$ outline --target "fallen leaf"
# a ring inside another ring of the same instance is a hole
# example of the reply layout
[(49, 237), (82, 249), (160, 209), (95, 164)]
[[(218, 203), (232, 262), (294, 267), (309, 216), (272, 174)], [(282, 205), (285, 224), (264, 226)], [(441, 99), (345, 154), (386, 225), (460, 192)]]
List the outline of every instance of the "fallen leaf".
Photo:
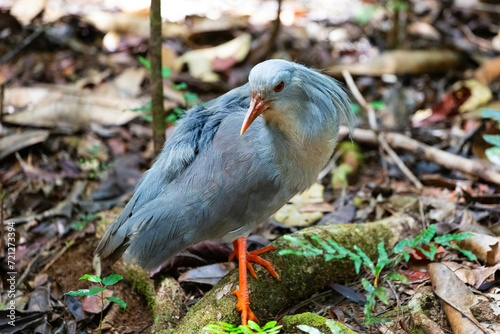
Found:
[(400, 269), (402, 270), (398, 270), (398, 273), (403, 274), (410, 282), (414, 282), (429, 279), (429, 274), (427, 270), (423, 271), (414, 270), (408, 269), (410, 270), (406, 270)]
[[(106, 309), (110, 303), (111, 302), (106, 299), (104, 299), (104, 305), (103, 307), (101, 299), (100, 297), (101, 293), (97, 294), (99, 295), (90, 296), (92, 297), (85, 298), (82, 304), (82, 307), (84, 311), (95, 314), (101, 313), (101, 309)], [(104, 297), (104, 298), (113, 296), (113, 291), (107, 289), (103, 291)]]
[[(411, 259), (418, 261), (427, 260), (431, 260), (418, 249), (411, 248), (407, 246), (403, 249), (409, 252)], [(436, 245), (437, 250), (435, 255), (439, 255), (442, 254), (447, 253), (446, 248), (445, 250), (442, 246), (438, 246), (435, 242), (430, 242), (429, 244), (421, 246), (423, 250), (428, 251), (430, 250), (430, 246), (432, 243), (435, 247)]]
[[(113, 31), (121, 35), (126, 35), (139, 36), (148, 39), (149, 37), (149, 17), (145, 17), (141, 15), (137, 15), (132, 13), (128, 13), (95, 11), (83, 16), (82, 19), (91, 24), (101, 31), (106, 32)], [(188, 28), (186, 25), (169, 22), (163, 22), (162, 27), (162, 36), (168, 38), (188, 36)]]
[(485, 226), (481, 224), (477, 223), (476, 219), (475, 219), (473, 214), (472, 211), (465, 209), (461, 221), (458, 227), (462, 232), (473, 232), (475, 233), (489, 235), (494, 236), (494, 234)]
[(499, 262), (500, 262), (500, 250), (498, 246), (500, 239), (496, 237), (488, 235), (474, 233), (474, 235), (466, 239), (461, 241), (457, 241), (458, 246), (464, 249), (472, 252), (476, 255), (478, 259), (482, 261), (486, 261), (486, 266), (492, 266)]
[[(500, 57), (496, 57), (485, 62), (477, 69), (474, 75), (475, 79), (483, 85), (487, 85), (498, 77), (500, 76)], [(500, 43), (500, 37), (499, 40)]]
[(321, 219), (323, 215), (322, 212), (317, 211), (315, 212), (301, 212), (300, 208), (304, 205), (311, 203), (323, 203), (323, 193), (324, 187), (316, 182), (313, 186), (304, 192), (295, 196), (277, 212), (275, 213), (274, 218), (280, 223), (290, 226), (307, 226)]
[(6, 106), (10, 104), (19, 107), (28, 105), (32, 108), (10, 115), (4, 116), (4, 121), (10, 123), (37, 127), (58, 128), (64, 131), (73, 132), (88, 126), (92, 123), (97, 123), (103, 125), (122, 125), (140, 116), (138, 112), (131, 111), (131, 109), (141, 107), (146, 104), (146, 99), (129, 99), (112, 96), (95, 94), (93, 91), (81, 90), (53, 85), (30, 87), (19, 87), (6, 90), (5, 101)]
[(178, 279), (179, 282), (188, 282), (215, 285), (219, 280), (236, 267), (236, 264), (233, 262), (225, 262), (223, 263), (213, 264), (200, 267), (189, 270), (180, 275)]
[(470, 97), (466, 99), (462, 104), (458, 106), (459, 112), (463, 113), (464, 112), (470, 111), (482, 106), (489, 102), (493, 97), (492, 93), (490, 89), (487, 85), (482, 84), (476, 80), (470, 80), (458, 81), (452, 87), (452, 91), (459, 91), (466, 87), (470, 92)]
[(334, 210), (334, 206), (331, 204), (327, 202), (322, 202), (320, 203), (307, 203), (302, 206), (299, 210), (300, 213), (317, 212), (330, 212)]
[(335, 283), (330, 283), (329, 286), (338, 293), (355, 303), (364, 306), (366, 302), (366, 296), (355, 290), (347, 286)]
[(45, 130), (31, 130), (29, 131), (24, 131), (20, 133), (16, 133), (0, 139), (0, 161), (7, 156), (22, 149), (45, 141), (49, 137), (50, 132)]
[(419, 35), (424, 38), (426, 38), (432, 40), (439, 40), (441, 36), (438, 30), (430, 24), (426, 22), (422, 21), (418, 21), (408, 25), (407, 29), (409, 34), (414, 35)]
[(500, 270), (500, 263), (490, 267), (486, 266), (478, 266), (471, 262), (464, 262), (460, 263), (454, 262), (447, 262), (441, 262), (453, 271), (463, 282), (475, 287), (477, 289), (479, 289), (485, 280), (486, 280), (496, 273), (496, 271)]
[(102, 85), (98, 86), (95, 90), (95, 94), (101, 94), (111, 96), (119, 96), (125, 98), (135, 98), (139, 96), (141, 92), (141, 85), (144, 80), (146, 76), (146, 68), (126, 68), (121, 74), (117, 76), (114, 80)]
[[(215, 82), (219, 80), (219, 76), (214, 72), (212, 66), (213, 62), (220, 63), (221, 60), (232, 58), (235, 62), (239, 62), (245, 59), (250, 49), (251, 35), (247, 33), (244, 33), (233, 40), (211, 48), (189, 51), (177, 59), (175, 70), (180, 70), (184, 64), (187, 64), (189, 69), (189, 73), (194, 77), (198, 78), (206, 82)], [(219, 61), (215, 60), (219, 57)]]
[(470, 311), (470, 307), (475, 304), (475, 299), (474, 295), (466, 285), (454, 274), (452, 270), (443, 264), (439, 263), (431, 263), (429, 266), (429, 272), (433, 288), (436, 295), (440, 298), (442, 306), (447, 316), (449, 322), (455, 334), (488, 333), (474, 317)]
[(15, 0), (10, 10), (10, 14), (16, 18), (23, 26), (28, 25), (34, 17), (35, 18), (45, 7), (48, 0)]

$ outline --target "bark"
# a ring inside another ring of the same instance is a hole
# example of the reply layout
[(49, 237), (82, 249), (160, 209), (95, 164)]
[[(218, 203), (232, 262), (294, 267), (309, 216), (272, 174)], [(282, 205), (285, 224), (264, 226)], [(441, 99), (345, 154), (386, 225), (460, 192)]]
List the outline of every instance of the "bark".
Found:
[[(259, 265), (253, 265), (259, 280), (249, 277), (250, 307), (263, 324), (268, 320), (275, 317), (283, 310), (293, 305), (332, 282), (343, 282), (356, 276), (353, 262), (347, 259), (336, 259), (326, 262), (323, 256), (309, 257), (290, 255), (279, 256), (278, 251), (284, 249), (291, 249), (298, 250), (298, 246), (281, 237), (273, 243), (277, 250), (264, 254), (263, 258), (270, 261), (281, 277), (278, 281)], [(378, 222), (363, 224), (330, 225), (311, 227), (292, 234), (303, 241), (310, 241), (312, 236), (318, 236), (322, 239), (330, 238), (345, 248), (352, 250), (354, 245), (359, 246), (369, 257), (374, 258), (378, 256), (376, 247), (379, 242), (384, 242), (387, 249), (391, 249), (399, 239), (418, 233), (415, 222), (410, 216), (396, 216)], [(202, 333), (202, 328), (209, 324), (214, 324), (218, 321), (236, 324), (241, 323), (240, 315), (236, 309), (237, 298), (232, 292), (238, 288), (238, 271), (234, 270), (216, 285), (194, 306), (190, 310), (176, 329), (175, 333), (189, 334)]]
[(165, 133), (166, 125), (165, 120), (166, 116), (163, 104), (163, 90), (162, 67), (161, 57), (162, 37), (161, 4), (161, 0), (151, 0), (150, 21), (150, 41), (151, 81), (151, 107), (153, 128), (154, 150), (156, 154), (159, 154), (165, 141)]

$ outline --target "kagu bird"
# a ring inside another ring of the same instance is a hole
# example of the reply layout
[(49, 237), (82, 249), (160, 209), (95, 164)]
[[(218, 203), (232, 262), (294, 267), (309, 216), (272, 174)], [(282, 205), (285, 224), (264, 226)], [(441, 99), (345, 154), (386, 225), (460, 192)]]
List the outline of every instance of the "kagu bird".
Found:
[(242, 313), (242, 323), (256, 319), (249, 307), (247, 281), (247, 261), (262, 263), (275, 277), (279, 277), (269, 263), (257, 255), (274, 247), (247, 253), (246, 238), (255, 227), (273, 214), (296, 194), (305, 190), (314, 183), (319, 172), (325, 167), (335, 148), (339, 126), (339, 114), (343, 114), (351, 125), (354, 120), (347, 95), (334, 79), (299, 64), (282, 60), (268, 60), (257, 65), (250, 71), (249, 82), (205, 104), (192, 108), (178, 123), (173, 135), (168, 140), (153, 166), (142, 177), (133, 196), (120, 215), (109, 227), (95, 252), (102, 258), (115, 261), (123, 254), (125, 262), (135, 263), (147, 270), (155, 269), (170, 257), (194, 244), (207, 239), (222, 239), (233, 243), (239, 262), (240, 275), (237, 307)]

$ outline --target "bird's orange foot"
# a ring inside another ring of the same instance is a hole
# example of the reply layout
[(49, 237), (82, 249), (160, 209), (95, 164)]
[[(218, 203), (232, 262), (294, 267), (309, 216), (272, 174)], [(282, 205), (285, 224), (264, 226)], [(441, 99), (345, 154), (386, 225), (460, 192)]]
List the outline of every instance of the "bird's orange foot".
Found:
[(234, 252), (230, 255), (229, 260), (230, 261), (237, 255), (239, 263), (239, 289), (233, 292), (238, 297), (237, 310), (241, 312), (242, 325), (247, 325), (249, 319), (250, 320), (258, 322), (257, 318), (251, 310), (249, 306), (249, 297), (247, 281), (247, 267), (253, 277), (257, 278), (252, 266), (249, 262), (255, 262), (260, 264), (267, 268), (273, 276), (279, 279), (279, 276), (268, 261), (264, 260), (258, 255), (268, 251), (276, 249), (274, 246), (269, 246), (262, 249), (250, 252), (247, 252), (246, 247), (246, 237), (241, 237), (233, 242)]
[[(253, 251), (247, 252), (246, 261), (246, 266), (252, 276), (257, 279), (256, 274), (251, 263), (252, 262), (260, 264), (266, 268), (270, 273), (275, 278), (279, 279), (279, 276), (275, 270), (269, 262), (263, 259), (259, 255), (277, 248), (274, 246), (269, 246)], [(238, 255), (239, 249), (237, 239), (233, 243), (234, 251), (229, 257), (229, 261), (232, 261), (235, 256)]]
[(241, 294), (239, 290), (235, 290), (233, 293), (238, 297), (238, 302), (236, 306), (237, 310), (241, 313), (242, 323), (242, 325), (247, 325), (249, 319), (250, 320), (258, 323), (259, 321), (252, 311), (251, 310), (249, 306), (250, 305), (248, 295), (248, 290), (242, 292)]

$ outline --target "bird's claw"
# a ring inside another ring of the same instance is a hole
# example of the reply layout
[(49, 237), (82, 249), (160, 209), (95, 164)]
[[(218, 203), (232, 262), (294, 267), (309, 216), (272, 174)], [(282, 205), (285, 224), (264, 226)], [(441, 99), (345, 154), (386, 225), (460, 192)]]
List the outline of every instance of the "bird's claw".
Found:
[(241, 312), (242, 325), (247, 325), (249, 320), (259, 323), (259, 321), (252, 311), (249, 306), (248, 295), (241, 294), (239, 290), (235, 290), (233, 293), (238, 297), (238, 301), (236, 307), (237, 311)]
[[(276, 249), (276, 246), (268, 246), (261, 249), (255, 250), (256, 251), (247, 252), (247, 259), (246, 266), (250, 273), (253, 278), (258, 279), (251, 263), (252, 262), (260, 264), (266, 268), (270, 273), (275, 278), (279, 279), (279, 276), (275, 270), (269, 262), (263, 259), (257, 255)], [(237, 255), (238, 251), (236, 244), (233, 253), (229, 257), (229, 261), (232, 261), (235, 256)]]

